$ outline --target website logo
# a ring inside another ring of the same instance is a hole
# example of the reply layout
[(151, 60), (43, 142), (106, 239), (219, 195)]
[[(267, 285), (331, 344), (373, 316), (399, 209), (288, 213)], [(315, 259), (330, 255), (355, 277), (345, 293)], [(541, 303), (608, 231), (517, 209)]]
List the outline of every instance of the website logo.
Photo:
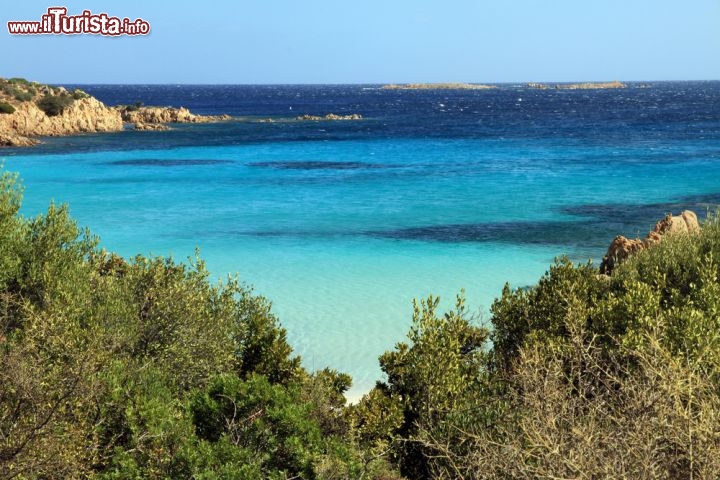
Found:
[(111, 16), (105, 13), (94, 14), (89, 10), (84, 10), (80, 15), (68, 15), (67, 7), (50, 7), (42, 16), (40, 21), (7, 21), (8, 32), (13, 35), (45, 35), (49, 34), (56, 35), (61, 34), (65, 35), (88, 34), (110, 36), (133, 35), (147, 35), (150, 31), (150, 24), (140, 18), (133, 20)]

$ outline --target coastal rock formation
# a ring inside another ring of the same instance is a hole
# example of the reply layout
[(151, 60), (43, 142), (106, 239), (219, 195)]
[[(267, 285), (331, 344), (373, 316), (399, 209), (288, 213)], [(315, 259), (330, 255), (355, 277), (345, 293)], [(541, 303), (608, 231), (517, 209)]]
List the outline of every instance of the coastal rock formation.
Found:
[(573, 83), (568, 84), (564, 83), (554, 84), (552, 85), (540, 83), (527, 83), (528, 88), (542, 89), (573, 90), (600, 89), (616, 89), (627, 88), (627, 85), (618, 81), (614, 81), (610, 82), (595, 82)]
[(336, 121), (339, 120), (343, 121), (348, 120), (361, 120), (363, 119), (362, 115), (358, 114), (339, 115), (331, 113), (324, 116), (309, 115), (307, 114), (296, 117), (296, 120), (305, 121), (311, 121), (332, 120)]
[(231, 119), (229, 115), (206, 116), (193, 114), (187, 108), (158, 107), (126, 106), (108, 107), (95, 98), (80, 90), (70, 92), (62, 87), (54, 87), (18, 78), (8, 79), (0, 79), (0, 146), (29, 146), (39, 142), (31, 137), (40, 136), (58, 136), (89, 132), (111, 132), (123, 130), (123, 122), (134, 123), (136, 130), (169, 130), (165, 123), (201, 123), (221, 121)]
[(186, 107), (181, 108), (149, 106), (143, 107), (118, 106), (116, 108), (125, 123), (144, 124), (187, 123), (205, 123), (222, 121), (231, 119), (232, 117), (228, 115), (199, 115), (191, 113)]
[(31, 146), (39, 143), (38, 141), (28, 137), (12, 134), (0, 133), (0, 146)]
[(667, 215), (657, 223), (653, 230), (647, 235), (645, 239), (628, 239), (621, 235), (617, 236), (610, 245), (600, 267), (600, 273), (610, 275), (616, 266), (631, 256), (660, 242), (666, 235), (673, 234), (685, 234), (699, 231), (700, 227), (695, 213), (687, 210), (682, 212), (679, 216)]
[(138, 122), (134, 124), (134, 130), (147, 131), (166, 131), (171, 129), (167, 125), (160, 123), (148, 123)]
[(468, 90), (493, 89), (498, 88), (492, 85), (473, 84), (465, 83), (411, 83), (409, 84), (390, 84), (382, 86), (381, 89), (392, 90)]
[(0, 80), (2, 91), (0, 98), (5, 104), (12, 106), (12, 113), (0, 113), (0, 145), (9, 146), (30, 146), (38, 142), (30, 137), (41, 136), (56, 136), (90, 132), (107, 132), (123, 130), (120, 114), (113, 109), (106, 107), (103, 103), (79, 90), (71, 94), (61, 87), (53, 87), (31, 83), (23, 80), (24, 83), (10, 83), (6, 80)]

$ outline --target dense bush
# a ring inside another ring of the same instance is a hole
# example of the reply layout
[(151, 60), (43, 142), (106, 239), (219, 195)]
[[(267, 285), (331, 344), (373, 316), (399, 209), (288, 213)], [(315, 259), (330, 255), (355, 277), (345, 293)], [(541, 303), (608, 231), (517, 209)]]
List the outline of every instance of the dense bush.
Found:
[(56, 116), (62, 114), (63, 111), (73, 103), (75, 99), (71, 96), (66, 94), (53, 95), (47, 94), (35, 103), (47, 116)]
[(18, 215), (22, 196), (15, 177), (6, 173), (0, 176), (0, 478), (332, 478), (375, 478), (389, 471), (382, 459), (365, 458), (351, 440), (342, 409), (350, 377), (329, 370), (310, 375), (301, 368), (266, 300), (255, 295), (235, 279), (213, 284), (202, 261), (196, 257), (186, 263), (140, 256), (127, 260), (98, 249), (97, 240), (70, 220), (65, 207), (51, 206), (46, 214), (28, 220)]
[(11, 105), (5, 102), (0, 102), (0, 114), (11, 114), (15, 112), (15, 108)]
[[(397, 404), (386, 414), (381, 416), (386, 426), (397, 425), (391, 433), (401, 438), (419, 438), (424, 431), (440, 428), (448, 412), (454, 412), (465, 408), (467, 400), (483, 381), (483, 368), (486, 354), (483, 350), (489, 332), (468, 322), (463, 297), (458, 297), (455, 310), (440, 316), (436, 313), (439, 302), (438, 297), (431, 297), (414, 305), (413, 325), (408, 336), (411, 344), (399, 343), (394, 351), (385, 353), (380, 359), (380, 366), (387, 376), (387, 382), (380, 385), (379, 391), (387, 398), (383, 401)], [(427, 478), (432, 472), (433, 466), (429, 460), (433, 453), (418, 442), (396, 442), (390, 450), (391, 456), (408, 478)], [(392, 418), (399, 411), (403, 412), (400, 417)]]

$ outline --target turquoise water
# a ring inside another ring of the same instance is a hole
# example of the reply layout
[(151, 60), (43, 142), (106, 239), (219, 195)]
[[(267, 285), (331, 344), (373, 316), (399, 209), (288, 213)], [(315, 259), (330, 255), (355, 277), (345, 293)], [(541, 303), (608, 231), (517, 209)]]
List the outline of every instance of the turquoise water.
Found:
[[(271, 300), (295, 350), (311, 370), (328, 366), (351, 374), (355, 382), (349, 396), (356, 399), (381, 377), (376, 357), (403, 339), (411, 323), (412, 300), (433, 293), (442, 297), (444, 308), (453, 305), (455, 295), (464, 287), (470, 308), (480, 321), (489, 319), (488, 309), (506, 281), (516, 288), (535, 283), (555, 257), (567, 253), (574, 261), (598, 260), (615, 234), (644, 234), (663, 213), (692, 207), (701, 213), (719, 203), (720, 133), (716, 116), (701, 124), (702, 134), (680, 120), (655, 122), (662, 127), (674, 126), (668, 134), (623, 134), (615, 119), (600, 125), (608, 135), (568, 135), (566, 130), (536, 135), (394, 135), (361, 133), (381, 129), (387, 120), (372, 119), (354, 125), (358, 135), (346, 134), (347, 124), (279, 125), (238, 124), (177, 126), (170, 134), (129, 132), (50, 140), (38, 149), (6, 150), (5, 169), (20, 172), (26, 187), (24, 214), (32, 215), (45, 210), (50, 200), (69, 204), (72, 216), (102, 238), (102, 246), (126, 256), (142, 253), (187, 258), (198, 246), (212, 273), (219, 278), (233, 272)], [(290, 140), (266, 139), (267, 135), (283, 136), (297, 127)], [(325, 138), (323, 131), (339, 135), (343, 138)], [(247, 134), (255, 141), (237, 140)]]

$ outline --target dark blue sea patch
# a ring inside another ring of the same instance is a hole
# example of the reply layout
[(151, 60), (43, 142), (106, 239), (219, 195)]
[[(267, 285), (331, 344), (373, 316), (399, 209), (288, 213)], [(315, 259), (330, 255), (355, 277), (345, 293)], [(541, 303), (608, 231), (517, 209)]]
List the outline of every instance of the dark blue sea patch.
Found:
[(685, 196), (665, 202), (641, 204), (610, 203), (602, 204), (587, 204), (560, 208), (561, 213), (577, 216), (590, 217), (610, 227), (617, 225), (634, 225), (638, 228), (643, 228), (647, 225), (651, 226), (662, 217), (669, 213), (678, 214), (685, 210), (692, 210), (702, 219), (709, 213), (714, 213), (720, 206), (720, 193)]
[(382, 165), (353, 161), (319, 161), (266, 161), (249, 163), (248, 166), (253, 167), (278, 169), (287, 170), (354, 170), (365, 169), (382, 168)]
[(608, 243), (607, 233), (603, 230), (603, 226), (583, 221), (513, 221), (509, 222), (466, 224), (438, 225), (368, 232), (369, 236), (402, 240), (411, 240), (450, 243), (486, 242), (523, 245), (559, 245), (573, 247), (600, 247)]
[(693, 210), (701, 219), (720, 208), (720, 193), (686, 196), (673, 201), (644, 204), (592, 204), (564, 207), (559, 210), (564, 214), (584, 218), (565, 221), (517, 221), (490, 223), (436, 225), (367, 232), (372, 237), (451, 243), (484, 242), (524, 245), (549, 245), (583, 249), (597, 249), (598, 254), (602, 253), (614, 236), (620, 234), (630, 237), (643, 237), (652, 229), (656, 222), (669, 213), (679, 214), (682, 210)]
[(196, 166), (201, 165), (207, 165), (228, 164), (233, 162), (229, 160), (205, 159), (129, 159), (110, 162), (111, 165), (122, 166), (143, 166), (166, 167)]

